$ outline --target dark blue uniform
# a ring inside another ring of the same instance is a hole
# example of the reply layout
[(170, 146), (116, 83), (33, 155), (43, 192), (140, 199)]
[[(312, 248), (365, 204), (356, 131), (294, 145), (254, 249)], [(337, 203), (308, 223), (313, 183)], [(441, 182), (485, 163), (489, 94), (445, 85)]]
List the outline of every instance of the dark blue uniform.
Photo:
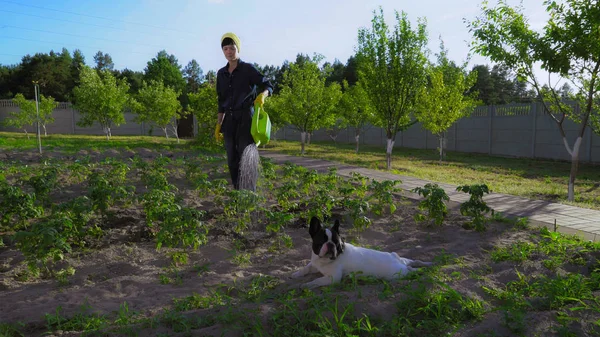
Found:
[(273, 94), (273, 84), (262, 74), (258, 70), (254, 65), (244, 62), (239, 58), (237, 67), (230, 74), (229, 69), (229, 63), (217, 71), (217, 81), (218, 109), (220, 113), (225, 113), (224, 118), (221, 128), (224, 138), (224, 144), (226, 149), (230, 174), (235, 189), (238, 189), (239, 164), (243, 152), (247, 145), (255, 144), (250, 132), (251, 128), (251, 122), (254, 111), (253, 107), (254, 101), (259, 94), (265, 90), (269, 90), (269, 96)]

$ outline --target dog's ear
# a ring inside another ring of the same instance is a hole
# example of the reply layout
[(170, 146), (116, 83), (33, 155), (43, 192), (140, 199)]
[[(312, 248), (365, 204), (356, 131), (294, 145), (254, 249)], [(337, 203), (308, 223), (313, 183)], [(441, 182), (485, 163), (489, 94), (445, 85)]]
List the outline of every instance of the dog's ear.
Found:
[(336, 219), (332, 228), (332, 232), (333, 231), (339, 234), (339, 229), (340, 223), (338, 219)]
[(310, 221), (309, 235), (310, 233), (311, 237), (314, 237), (322, 228), (321, 223), (319, 219), (317, 217), (313, 216)]

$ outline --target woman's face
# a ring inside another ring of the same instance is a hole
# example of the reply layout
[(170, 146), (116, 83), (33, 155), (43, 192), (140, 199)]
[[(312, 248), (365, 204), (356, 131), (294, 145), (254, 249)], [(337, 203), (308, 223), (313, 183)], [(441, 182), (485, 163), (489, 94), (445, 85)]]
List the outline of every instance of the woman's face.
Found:
[(236, 46), (232, 44), (233, 45), (227, 45), (222, 47), (222, 50), (226, 59), (229, 61), (234, 61), (238, 59), (239, 57), (238, 51)]

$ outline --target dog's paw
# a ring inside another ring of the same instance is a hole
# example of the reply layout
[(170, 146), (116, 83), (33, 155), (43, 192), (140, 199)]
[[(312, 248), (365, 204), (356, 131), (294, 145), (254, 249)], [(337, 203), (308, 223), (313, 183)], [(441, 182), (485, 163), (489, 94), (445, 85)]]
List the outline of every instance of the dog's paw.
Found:
[(295, 279), (303, 277), (305, 275), (301, 272), (303, 271), (297, 271), (295, 272), (291, 275), (292, 280), (293, 279)]

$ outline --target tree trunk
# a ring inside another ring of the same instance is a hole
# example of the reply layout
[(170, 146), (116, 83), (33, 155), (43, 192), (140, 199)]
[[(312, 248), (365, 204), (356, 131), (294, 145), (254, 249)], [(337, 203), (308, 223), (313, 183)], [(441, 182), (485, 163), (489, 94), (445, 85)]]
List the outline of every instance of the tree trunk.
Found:
[(355, 148), (357, 155), (359, 152), (359, 141), (360, 135), (358, 132), (355, 136), (355, 138), (356, 150)]
[[(579, 156), (580, 146), (582, 141), (582, 137), (578, 137), (573, 147), (573, 151), (571, 153), (571, 168), (568, 187), (568, 201), (574, 201), (574, 187), (577, 174), (578, 170), (579, 160)], [(562, 139), (566, 142), (566, 138)]]
[(439, 154), (440, 156), (439, 161), (442, 162), (445, 158), (445, 135), (444, 133), (440, 133), (442, 134), (438, 135), (439, 143)]
[(44, 124), (42, 124), (42, 126), (44, 130), (44, 136), (47, 137), (47, 132), (46, 125)]
[(304, 155), (305, 151), (305, 143), (307, 136), (307, 132), (301, 132), (301, 155)]
[(174, 133), (176, 137), (178, 145), (180, 142), (180, 138), (178, 136), (178, 132), (176, 127), (174, 127)]
[(24, 131), (26, 135), (28, 140), (30, 139), (29, 135), (26, 129), (24, 129)]
[(312, 133), (307, 133), (307, 140), (306, 144), (309, 145), (310, 145), (311, 141), (311, 139)]
[(167, 139), (169, 138), (168, 133), (167, 127), (163, 127), (165, 128), (162, 128), (164, 132)]
[(392, 150), (395, 142), (394, 141), (391, 137), (387, 139), (386, 158), (387, 170), (391, 170), (392, 156)]

